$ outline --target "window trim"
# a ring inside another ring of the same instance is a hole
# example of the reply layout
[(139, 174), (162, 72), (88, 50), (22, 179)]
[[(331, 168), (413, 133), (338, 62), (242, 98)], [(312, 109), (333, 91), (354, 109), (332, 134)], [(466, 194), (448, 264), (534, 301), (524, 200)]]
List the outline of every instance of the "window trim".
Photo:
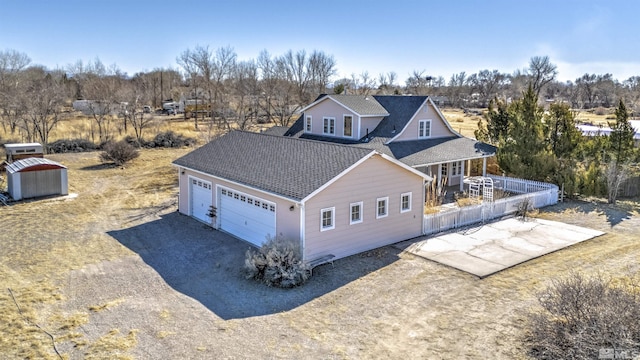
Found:
[[(324, 208), (320, 210), (320, 230), (321, 232), (334, 229), (335, 227), (335, 207), (332, 207), (328, 208)], [(323, 226), (324, 216), (325, 212), (329, 212), (330, 211), (331, 213), (331, 224), (328, 226)]]
[[(343, 137), (349, 137), (349, 138), (353, 137), (353, 115), (345, 114), (343, 116)], [(348, 136), (346, 133), (346, 119), (349, 118), (350, 118), (350, 125), (349, 127), (350, 133)]]
[(458, 176), (462, 174), (462, 161), (455, 161), (451, 163), (451, 176)]
[[(382, 197), (376, 199), (376, 205), (375, 209), (376, 213), (376, 219), (387, 217), (389, 213), (389, 197)], [(380, 211), (379, 206), (381, 201), (384, 201), (384, 208), (385, 212), (384, 214), (380, 214), (379, 209)]]
[[(361, 201), (359, 202), (351, 203), (349, 207), (349, 217), (350, 225), (358, 224), (363, 222), (363, 202)], [(353, 210), (354, 206), (358, 206), (359, 208), (359, 219), (357, 220), (353, 220)]]
[[(431, 136), (431, 128), (432, 120), (430, 119), (422, 119), (424, 120), (419, 120), (418, 125), (418, 137), (419, 139), (423, 139), (430, 138)], [(422, 124), (426, 124), (424, 128), (426, 134), (427, 130), (428, 130), (428, 134), (427, 135), (423, 134), (421, 134), (421, 128)]]
[[(335, 136), (335, 117), (323, 117), (323, 134), (326, 135), (331, 135)], [(328, 132), (327, 130), (333, 130), (332, 132)]]
[[(407, 193), (402, 193), (400, 196), (400, 213), (410, 212), (412, 207), (412, 193), (410, 192), (405, 192)], [(408, 208), (403, 208), (404, 204), (403, 199), (406, 195), (408, 198)]]
[(312, 132), (313, 127), (312, 124), (313, 124), (312, 117), (311, 115), (307, 115), (306, 117), (305, 115), (305, 133), (309, 133)]

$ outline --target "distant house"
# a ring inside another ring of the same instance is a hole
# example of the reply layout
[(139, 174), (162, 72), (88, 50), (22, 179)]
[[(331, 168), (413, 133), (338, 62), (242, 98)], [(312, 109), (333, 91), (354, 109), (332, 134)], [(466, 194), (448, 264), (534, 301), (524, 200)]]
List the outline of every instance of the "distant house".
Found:
[(179, 211), (258, 246), (269, 236), (281, 235), (300, 242), (304, 260), (313, 260), (328, 255), (339, 258), (422, 235), (425, 186), (436, 178), (447, 177), (450, 185), (461, 186), (469, 161), (480, 160), (486, 165), (486, 158), (495, 156), (495, 147), (464, 137), (453, 130), (433, 102), (427, 96), (373, 96), (323, 95), (302, 110), (300, 118), (288, 129), (275, 128), (263, 134), (233, 131), (174, 161), (174, 165), (179, 168)]
[[(590, 137), (595, 136), (608, 136), (611, 134), (612, 130), (609, 126), (600, 126), (588, 124), (580, 124), (575, 126), (581, 131), (582, 135)], [(629, 120), (630, 125), (631, 125), (635, 132), (634, 137), (635, 145), (638, 146), (640, 145), (640, 120)]]

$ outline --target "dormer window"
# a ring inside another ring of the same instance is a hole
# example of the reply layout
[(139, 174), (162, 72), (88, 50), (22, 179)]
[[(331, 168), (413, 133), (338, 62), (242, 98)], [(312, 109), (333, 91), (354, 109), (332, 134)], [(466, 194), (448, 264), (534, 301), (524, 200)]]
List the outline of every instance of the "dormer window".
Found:
[(418, 138), (429, 138), (431, 135), (431, 120), (420, 120), (418, 124)]
[(353, 117), (350, 115), (344, 115), (343, 122), (344, 122), (343, 131), (343, 136), (346, 137), (351, 137), (352, 135), (352, 129)]
[(323, 134), (328, 135), (335, 135), (335, 118), (334, 118), (327, 117), (323, 118)]
[(309, 133), (312, 132), (312, 116), (306, 116), (305, 123), (305, 132)]

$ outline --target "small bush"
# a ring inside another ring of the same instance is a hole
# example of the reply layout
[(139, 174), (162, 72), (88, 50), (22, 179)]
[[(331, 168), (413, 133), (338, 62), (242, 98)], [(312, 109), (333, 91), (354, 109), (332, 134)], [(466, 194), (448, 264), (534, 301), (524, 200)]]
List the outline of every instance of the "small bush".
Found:
[(251, 278), (264, 283), (268, 286), (286, 288), (290, 288), (301, 285), (310, 277), (310, 269), (307, 264), (301, 261), (300, 248), (298, 242), (280, 237), (275, 237), (267, 240), (258, 251), (251, 249), (246, 252), (245, 263), (246, 278)]
[(63, 139), (47, 144), (48, 153), (68, 153), (87, 152), (96, 150), (97, 146), (92, 142), (88, 140), (84, 139)]
[(182, 135), (174, 133), (173, 131), (168, 131), (166, 132), (158, 133), (150, 143), (145, 144), (145, 146), (152, 147), (178, 148), (186, 146), (193, 146), (196, 142), (194, 138), (186, 137)]
[(120, 141), (118, 142), (108, 142), (103, 145), (103, 151), (100, 155), (100, 158), (103, 163), (111, 162), (118, 166), (120, 166), (127, 162), (132, 160), (138, 157), (139, 153), (137, 149), (128, 143), (124, 141)]
[(632, 352), (640, 352), (640, 287), (638, 280), (638, 275), (606, 280), (599, 276), (589, 278), (575, 272), (566, 279), (557, 280), (538, 296), (539, 308), (531, 311), (527, 314), (527, 330), (524, 340), (529, 349), (529, 355), (537, 359), (596, 359), (604, 349)]

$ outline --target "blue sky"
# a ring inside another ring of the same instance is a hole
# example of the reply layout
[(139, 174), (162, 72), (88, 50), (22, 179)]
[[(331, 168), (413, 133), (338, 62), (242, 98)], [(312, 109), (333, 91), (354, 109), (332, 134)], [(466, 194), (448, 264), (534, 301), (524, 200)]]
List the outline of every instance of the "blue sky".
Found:
[(508, 0), (411, 1), (343, 0), (308, 1), (272, 0), (266, 1), (230, 0), (224, 1), (106, 0), (60, 1), (50, 0), (0, 0), (0, 49), (14, 49), (28, 54), (33, 62), (50, 68), (65, 67), (79, 60), (86, 62), (98, 58), (106, 65), (115, 64), (128, 74), (156, 68), (177, 68), (176, 57), (185, 50), (200, 45), (215, 49), (222, 46), (232, 46), (241, 60), (255, 59), (263, 48), (275, 56), (290, 50), (322, 50), (336, 59), (340, 78), (368, 71), (372, 76), (394, 70), (402, 82), (414, 70), (449, 79), (452, 74), (464, 71), (470, 74), (486, 68), (509, 73), (526, 67), (531, 56), (546, 55), (558, 66), (560, 81), (573, 80), (585, 73), (610, 74), (621, 81), (640, 73), (640, 34), (637, 23), (640, 6), (639, 1), (544, 0), (530, 1)]

